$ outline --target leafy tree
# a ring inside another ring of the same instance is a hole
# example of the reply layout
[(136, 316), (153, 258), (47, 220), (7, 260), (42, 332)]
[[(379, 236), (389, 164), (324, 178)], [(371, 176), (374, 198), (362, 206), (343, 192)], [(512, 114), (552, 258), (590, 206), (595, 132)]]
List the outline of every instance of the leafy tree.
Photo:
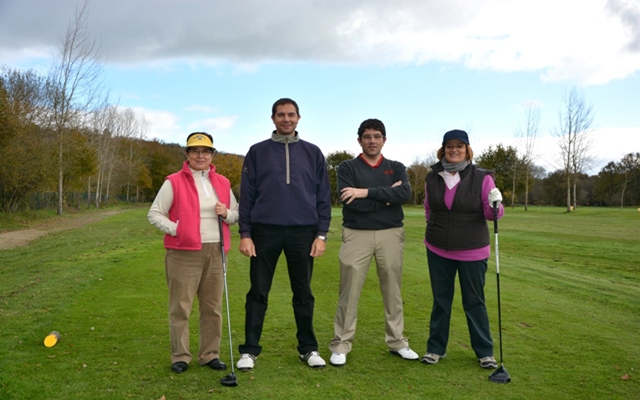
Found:
[(242, 168), (244, 160), (244, 156), (228, 153), (220, 153), (216, 152), (212, 161), (216, 167), (216, 171), (229, 179), (232, 190), (237, 199), (239, 198)]
[[(64, 157), (69, 162), (65, 163), (63, 172), (64, 176), (64, 180), (67, 184), (65, 188), (67, 194), (74, 192), (84, 192), (86, 179), (95, 173), (97, 166), (97, 160), (95, 150), (91, 145), (86, 134), (76, 130), (72, 130), (64, 137), (67, 142), (64, 147)], [(81, 205), (76, 204), (77, 208)]]
[[(521, 168), (523, 162), (518, 156), (517, 150), (511, 146), (505, 148), (502, 144), (498, 144), (495, 149), (491, 146), (487, 149), (479, 156), (475, 158), (478, 166), (482, 168), (494, 171), (496, 185), (502, 192), (505, 199), (511, 201), (513, 207), (516, 191), (521, 189), (524, 185), (524, 180), (518, 181), (519, 172), (525, 168)], [(510, 190), (506, 189), (511, 186)]]
[(624, 206), (625, 193), (630, 194), (629, 199), (630, 200), (629, 204), (637, 204), (638, 193), (637, 192), (640, 185), (640, 152), (626, 154), (619, 164), (619, 170), (623, 177), (622, 181), (623, 181), (620, 198), (621, 208)]
[(338, 192), (337, 179), (337, 173), (339, 164), (344, 161), (352, 159), (356, 157), (356, 155), (349, 151), (337, 151), (329, 154), (326, 158), (329, 179), (330, 183), (331, 191), (331, 200), (333, 205), (341, 205), (340, 197), (340, 193)]
[(6, 212), (13, 212), (27, 205), (27, 201), (31, 194), (39, 189), (46, 187), (51, 169), (49, 151), (50, 147), (49, 138), (49, 132), (36, 124), (43, 118), (44, 109), (43, 90), (46, 83), (44, 79), (31, 71), (12, 70), (7, 67), (2, 67), (0, 78), (0, 208)]
[(600, 170), (595, 188), (597, 201), (603, 205), (614, 204), (614, 198), (619, 191), (621, 176), (619, 169), (619, 165), (615, 162), (611, 161)]
[(542, 182), (543, 194), (542, 201), (544, 204), (556, 206), (562, 205), (566, 200), (566, 188), (565, 171), (561, 170), (556, 170), (548, 175)]
[(156, 140), (145, 143), (147, 155), (149, 155), (147, 160), (147, 167), (150, 172), (151, 184), (151, 188), (145, 192), (145, 198), (153, 199), (169, 174), (173, 173), (181, 169), (185, 159), (184, 148), (176, 144), (166, 144)]
[(407, 167), (407, 174), (408, 174), (412, 190), (413, 205), (423, 204), (425, 195), (425, 183), (424, 179), (429, 171), (431, 166), (437, 162), (437, 158), (433, 155), (423, 158), (422, 159), (416, 158), (411, 165)]
[(543, 205), (548, 204), (544, 202), (544, 197), (543, 180), (547, 174), (546, 170), (542, 167), (535, 165), (533, 165), (530, 170), (530, 187), (531, 189), (529, 193), (530, 195), (529, 200), (530, 200), (529, 204)]
[(609, 162), (599, 173), (597, 177), (597, 182), (594, 189), (596, 198), (600, 201), (606, 204), (620, 204), (621, 209), (625, 204), (634, 205), (638, 204), (640, 184), (640, 153), (629, 153), (622, 158), (619, 162)]

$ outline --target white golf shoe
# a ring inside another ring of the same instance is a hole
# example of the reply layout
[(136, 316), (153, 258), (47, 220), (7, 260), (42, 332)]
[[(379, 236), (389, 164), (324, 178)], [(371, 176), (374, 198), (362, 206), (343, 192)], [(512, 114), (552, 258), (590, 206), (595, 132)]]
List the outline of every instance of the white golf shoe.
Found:
[(408, 347), (395, 351), (390, 351), (391, 354), (399, 356), (406, 360), (418, 360), (419, 358), (418, 354), (414, 351), (412, 350)]
[(239, 370), (244, 371), (248, 371), (253, 369), (255, 365), (256, 361), (256, 357), (251, 354), (245, 353), (244, 353), (238, 361), (236, 365)]
[(346, 354), (337, 352), (332, 354), (330, 358), (330, 364), (337, 367), (344, 366), (346, 363)]
[(321, 358), (321, 357), (317, 351), (311, 351), (311, 352), (304, 354), (305, 355), (301, 354), (299, 356), (300, 361), (306, 362), (310, 367), (315, 368), (322, 368), (326, 366), (326, 364), (325, 360)]

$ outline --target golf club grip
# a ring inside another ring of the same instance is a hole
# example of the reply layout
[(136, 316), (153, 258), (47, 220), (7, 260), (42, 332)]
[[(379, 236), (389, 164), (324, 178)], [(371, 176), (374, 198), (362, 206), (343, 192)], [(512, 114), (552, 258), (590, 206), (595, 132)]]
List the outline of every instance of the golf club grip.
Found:
[(221, 247), (222, 247), (224, 253), (224, 242), (223, 229), (223, 225), (222, 227), (223, 222), (222, 217), (219, 215), (218, 214), (219, 231)]
[(494, 233), (498, 234), (498, 203), (497, 201), (493, 203), (494, 225)]
[(224, 242), (223, 221), (222, 217), (218, 214), (219, 231), (220, 241), (221, 253), (223, 268), (223, 273), (227, 274), (226, 273), (226, 256)]

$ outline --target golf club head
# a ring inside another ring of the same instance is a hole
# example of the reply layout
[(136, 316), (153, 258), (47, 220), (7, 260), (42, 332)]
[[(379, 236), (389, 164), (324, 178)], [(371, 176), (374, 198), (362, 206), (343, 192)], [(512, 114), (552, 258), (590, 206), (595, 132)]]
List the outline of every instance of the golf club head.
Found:
[(495, 383), (505, 384), (510, 382), (511, 378), (508, 372), (504, 367), (502, 364), (498, 369), (497, 369), (489, 376), (489, 380)]
[(235, 373), (231, 373), (231, 374), (225, 376), (221, 378), (220, 383), (225, 386), (232, 387), (234, 387), (238, 385), (237, 380)]

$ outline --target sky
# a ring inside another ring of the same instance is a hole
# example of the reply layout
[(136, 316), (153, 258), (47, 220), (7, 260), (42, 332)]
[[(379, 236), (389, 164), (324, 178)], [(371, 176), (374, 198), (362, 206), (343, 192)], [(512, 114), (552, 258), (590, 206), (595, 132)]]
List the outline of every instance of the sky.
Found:
[[(301, 118), (297, 128), (301, 138), (318, 145), (325, 155), (338, 151), (360, 152), (356, 130), (363, 120), (376, 117), (384, 122), (388, 137), (383, 156), (409, 164), (432, 157), (440, 146), (443, 134), (450, 129), (466, 129), (475, 155), (500, 144), (524, 150), (524, 141), (515, 134), (524, 127), (526, 107), (540, 108), (540, 128), (534, 152), (538, 164), (551, 172), (561, 167), (556, 133), (566, 93), (575, 87), (592, 108), (593, 124), (588, 134), (594, 165), (589, 173), (595, 174), (610, 161), (618, 161), (629, 152), (640, 152), (640, 0), (233, 0), (88, 0), (88, 33), (99, 45), (105, 87), (109, 89), (111, 103), (133, 109), (150, 123), (146, 138), (184, 145), (190, 131), (210, 132), (219, 151), (244, 155), (252, 144), (269, 138), (274, 127), (270, 118), (272, 103), (286, 96), (298, 101)], [(61, 38), (85, 0), (0, 0), (0, 64), (16, 69), (31, 69), (45, 73), (59, 53)]]

